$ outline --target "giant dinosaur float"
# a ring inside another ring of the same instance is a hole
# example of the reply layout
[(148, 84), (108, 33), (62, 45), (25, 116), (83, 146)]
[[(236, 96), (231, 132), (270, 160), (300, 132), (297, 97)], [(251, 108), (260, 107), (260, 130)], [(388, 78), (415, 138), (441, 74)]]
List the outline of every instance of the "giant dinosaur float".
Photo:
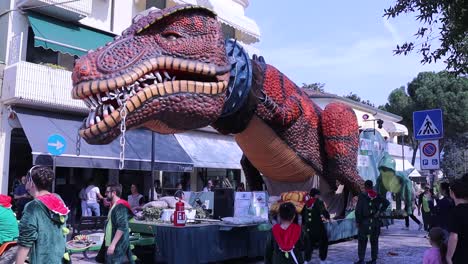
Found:
[(232, 134), (244, 154), (241, 161), (250, 189), (260, 190), (264, 181), (271, 195), (291, 190), (308, 190), (315, 183), (320, 182), (320, 188), (329, 201), (334, 198), (338, 182), (355, 195), (362, 190), (363, 182), (356, 169), (359, 131), (356, 117), (352, 109), (340, 103), (331, 103), (323, 110), (313, 103), (301, 89), (274, 67), (265, 63), (264, 58), (255, 56), (251, 59), (238, 43), (232, 40), (225, 40), (215, 13), (203, 7), (184, 5), (151, 12), (134, 20), (132, 25), (113, 41), (87, 54), (76, 61), (72, 77), (73, 83), (72, 98), (83, 100), (91, 112), (78, 133), (90, 144), (107, 144), (121, 135), (122, 121), (127, 129), (143, 127), (162, 134), (178, 133), (211, 125), (222, 134)]

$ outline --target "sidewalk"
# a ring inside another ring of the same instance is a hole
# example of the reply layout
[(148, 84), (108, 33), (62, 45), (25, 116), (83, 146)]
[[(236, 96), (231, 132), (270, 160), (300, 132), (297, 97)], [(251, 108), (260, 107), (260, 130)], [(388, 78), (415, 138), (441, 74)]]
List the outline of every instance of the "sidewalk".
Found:
[[(425, 238), (426, 232), (422, 231), (418, 231), (418, 226), (410, 219), (410, 230), (403, 230), (404, 224), (404, 220), (395, 220), (395, 223), (387, 228), (389, 229), (383, 228), (381, 234), (379, 241), (379, 258), (378, 263), (385, 264), (417, 264), (422, 263), (423, 252), (430, 247), (428, 240)], [(331, 245), (329, 246), (328, 259), (329, 263), (346, 264), (352, 263), (357, 260), (357, 240), (353, 240)], [(309, 262), (314, 264), (319, 263), (317, 256), (318, 252), (314, 252), (313, 260)], [(370, 260), (370, 246), (368, 242), (368, 247), (366, 253), (366, 260)]]

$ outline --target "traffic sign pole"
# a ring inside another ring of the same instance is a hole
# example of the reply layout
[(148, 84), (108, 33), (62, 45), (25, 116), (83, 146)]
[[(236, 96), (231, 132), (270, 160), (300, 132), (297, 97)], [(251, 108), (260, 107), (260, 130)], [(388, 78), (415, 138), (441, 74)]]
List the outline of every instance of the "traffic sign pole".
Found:
[(67, 143), (65, 139), (62, 135), (57, 134), (53, 134), (48, 137), (47, 145), (47, 149), (50, 155), (52, 155), (53, 161), (53, 166), (54, 180), (52, 186), (52, 192), (55, 192), (56, 176), (56, 157), (64, 153), (66, 149)]
[(54, 154), (53, 159), (53, 168), (54, 178), (52, 186), (52, 192), (55, 193), (56, 177), (56, 157)]

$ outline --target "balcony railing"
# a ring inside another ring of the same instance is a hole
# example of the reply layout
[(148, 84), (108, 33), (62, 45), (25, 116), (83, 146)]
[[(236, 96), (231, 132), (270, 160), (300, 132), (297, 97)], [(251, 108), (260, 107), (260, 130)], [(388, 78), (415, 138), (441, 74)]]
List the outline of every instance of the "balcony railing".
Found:
[(78, 0), (74, 1), (70, 0), (17, 0), (17, 8), (23, 8), (27, 7), (30, 8), (34, 8), (33, 10), (50, 16), (59, 18), (66, 21), (77, 21), (83, 18), (91, 15), (92, 9), (92, 0)]
[(47, 66), (21, 61), (5, 68), (4, 75), (3, 88), (1, 100), (7, 104), (13, 104), (29, 106), (52, 110), (60, 110), (72, 112), (83, 113), (87, 113), (87, 108), (81, 100), (72, 100), (71, 95), (72, 82), (71, 79), (71, 72), (65, 70), (52, 68)]

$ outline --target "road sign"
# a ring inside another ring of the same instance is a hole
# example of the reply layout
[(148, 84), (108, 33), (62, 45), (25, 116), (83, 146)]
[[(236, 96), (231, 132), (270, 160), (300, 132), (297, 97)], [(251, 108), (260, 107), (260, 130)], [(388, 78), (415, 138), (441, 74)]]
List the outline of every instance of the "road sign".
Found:
[(421, 163), (421, 169), (424, 170), (432, 170), (439, 169), (440, 167), (440, 161), (439, 154), (440, 156), (439, 144), (439, 140), (430, 140), (426, 141), (421, 141), (420, 143)]
[(56, 156), (58, 156), (64, 153), (67, 145), (64, 137), (58, 134), (54, 134), (50, 136), (49, 137), (47, 143), (47, 149), (50, 154)]
[(429, 110), (417, 111), (413, 112), (413, 126), (414, 136), (416, 140), (421, 140), (438, 139), (443, 138), (443, 126), (442, 109), (431, 109)]

